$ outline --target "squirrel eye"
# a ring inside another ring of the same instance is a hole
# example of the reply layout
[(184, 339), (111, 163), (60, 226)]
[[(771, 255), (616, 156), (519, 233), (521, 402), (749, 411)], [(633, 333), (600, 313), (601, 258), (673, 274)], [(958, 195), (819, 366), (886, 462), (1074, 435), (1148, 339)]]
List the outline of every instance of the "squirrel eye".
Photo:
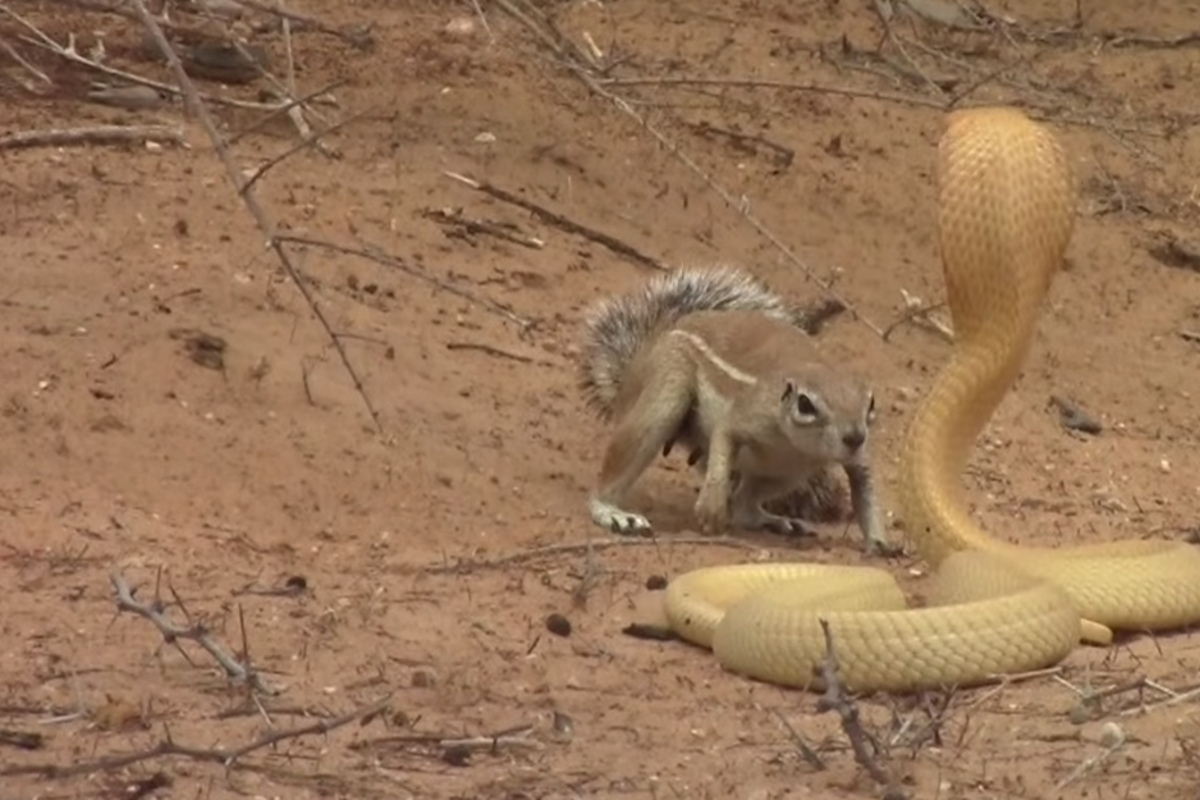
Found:
[(796, 407), (797, 411), (802, 415), (809, 416), (818, 416), (818, 410), (810, 397), (806, 394), (801, 393), (797, 396)]

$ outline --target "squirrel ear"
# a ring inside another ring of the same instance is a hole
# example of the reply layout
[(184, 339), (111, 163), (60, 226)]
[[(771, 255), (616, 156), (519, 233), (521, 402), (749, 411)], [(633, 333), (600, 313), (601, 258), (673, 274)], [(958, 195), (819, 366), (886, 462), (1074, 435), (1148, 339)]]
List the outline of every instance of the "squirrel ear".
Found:
[(797, 391), (796, 383), (791, 379), (787, 379), (785, 382), (785, 386), (781, 398), (781, 402), (787, 402), (791, 396), (793, 396)]

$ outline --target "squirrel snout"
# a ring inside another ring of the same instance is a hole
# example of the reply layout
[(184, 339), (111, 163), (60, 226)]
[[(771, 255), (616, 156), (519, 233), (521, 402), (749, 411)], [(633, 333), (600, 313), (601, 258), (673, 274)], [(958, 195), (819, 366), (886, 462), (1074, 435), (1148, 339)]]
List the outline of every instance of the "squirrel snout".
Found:
[(856, 427), (846, 432), (842, 436), (842, 443), (849, 449), (853, 451), (859, 449), (866, 442), (866, 432), (860, 428)]

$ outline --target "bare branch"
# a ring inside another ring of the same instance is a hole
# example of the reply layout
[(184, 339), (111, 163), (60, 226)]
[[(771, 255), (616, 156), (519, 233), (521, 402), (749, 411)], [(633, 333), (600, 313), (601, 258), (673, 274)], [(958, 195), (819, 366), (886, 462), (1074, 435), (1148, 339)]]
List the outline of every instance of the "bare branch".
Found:
[(450, 564), (431, 566), (428, 571), (436, 573), (455, 572), (481, 568), (497, 568), (553, 556), (617, 547), (645, 545), (662, 546), (676, 546), (727, 547), (750, 551), (759, 555), (768, 552), (763, 548), (734, 537), (678, 536), (666, 539), (635, 537), (621, 537), (574, 543), (564, 543), (531, 549), (488, 560), (460, 560)]
[(37, 131), (26, 131), (0, 136), (0, 150), (28, 148), (42, 146), (61, 146), (68, 145), (124, 143), (144, 141), (168, 141), (180, 144), (185, 142), (182, 129), (163, 125), (142, 125), (136, 126), (102, 125), (68, 129), (57, 129)]
[(175, 742), (168, 734), (151, 749), (128, 754), (109, 756), (68, 766), (53, 764), (33, 764), (0, 768), (0, 776), (39, 775), (50, 778), (62, 778), (116, 770), (138, 763), (167, 756), (178, 756), (197, 761), (218, 763), (227, 768), (231, 768), (246, 755), (284, 741), (316, 734), (323, 735), (356, 721), (365, 724), (381, 714), (390, 706), (391, 694), (375, 702), (338, 717), (316, 721), (309, 724), (292, 728), (273, 730), (246, 744), (233, 748), (200, 748)]
[(205, 130), (226, 170), (227, 176), (267, 240), (267, 246), (274, 251), (294, 284), (325, 331), (379, 432), (383, 432), (382, 422), (368, 394), (341, 341), (335, 334), (333, 328), (307, 285), (292, 262), (277, 234), (276, 228), (257, 198), (252, 186), (244, 185), (227, 142), (223, 138), (176, 53), (142, 0), (129, 0), (155, 44), (166, 59), (180, 86), (188, 109), (199, 121)]
[(824, 694), (818, 702), (818, 712), (836, 711), (840, 717), (843, 730), (849, 739), (857, 761), (877, 783), (887, 787), (883, 800), (902, 800), (908, 796), (900, 786), (876, 760), (878, 745), (874, 738), (862, 726), (857, 706), (846, 694), (838, 676), (839, 667), (834, 647), (833, 637), (827, 621), (822, 618), (820, 623), (825, 636), (826, 654), (820, 669), (825, 688)]
[(119, 573), (114, 573), (109, 577), (116, 593), (116, 603), (118, 611), (131, 612), (148, 620), (158, 629), (167, 643), (175, 643), (179, 640), (188, 640), (196, 642), (214, 658), (229, 678), (239, 682), (245, 682), (262, 693), (272, 695), (279, 694), (279, 690), (268, 685), (255, 670), (238, 660), (213, 639), (203, 625), (198, 624), (182, 627), (172, 622), (166, 615), (161, 602), (149, 604), (138, 601), (134, 596), (134, 591), (126, 580)]
[(534, 202), (520, 197), (503, 189), (454, 172), (442, 172), (446, 176), (485, 194), (529, 211), (547, 223), (567, 232), (576, 234), (605, 247), (614, 253), (656, 270), (669, 271), (668, 267), (656, 258), (643, 253), (633, 246), (621, 241), (610, 235), (575, 222)]
[(471, 302), (479, 304), (519, 325), (523, 329), (528, 328), (532, 321), (514, 313), (508, 308), (486, 297), (478, 297), (464, 290), (439, 280), (370, 244), (365, 243), (359, 248), (352, 247), (325, 240), (303, 236), (281, 234), (277, 236), (278, 241), (321, 248), (371, 261), (403, 272)]

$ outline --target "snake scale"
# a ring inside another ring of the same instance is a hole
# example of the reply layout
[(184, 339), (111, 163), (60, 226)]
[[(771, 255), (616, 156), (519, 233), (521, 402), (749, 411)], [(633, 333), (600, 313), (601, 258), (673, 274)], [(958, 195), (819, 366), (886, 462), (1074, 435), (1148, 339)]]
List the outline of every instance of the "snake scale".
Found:
[(821, 618), (831, 627), (842, 682), (852, 691), (912, 691), (948, 685), (971, 685), (998, 675), (1054, 665), (1083, 641), (1107, 645), (1115, 630), (1168, 631), (1200, 622), (1200, 549), (1180, 542), (1132, 540), (1063, 548), (1031, 548), (993, 540), (969, 515), (960, 478), (975, 441), (1016, 378), (1028, 354), (1040, 310), (1073, 232), (1074, 179), (1061, 141), (1046, 128), (1012, 107), (983, 107), (950, 112), (938, 146), (938, 232), (948, 306), (956, 335), (951, 353), (914, 414), (902, 440), (898, 501), (909, 546), (934, 569), (934, 588), (924, 607), (911, 608), (889, 572), (872, 567), (787, 563), (727, 565), (703, 568), (680, 575), (668, 585), (664, 603), (668, 624), (682, 638), (712, 650), (719, 663), (729, 671), (779, 685), (822, 690), (824, 685), (814, 670), (826, 657)]

